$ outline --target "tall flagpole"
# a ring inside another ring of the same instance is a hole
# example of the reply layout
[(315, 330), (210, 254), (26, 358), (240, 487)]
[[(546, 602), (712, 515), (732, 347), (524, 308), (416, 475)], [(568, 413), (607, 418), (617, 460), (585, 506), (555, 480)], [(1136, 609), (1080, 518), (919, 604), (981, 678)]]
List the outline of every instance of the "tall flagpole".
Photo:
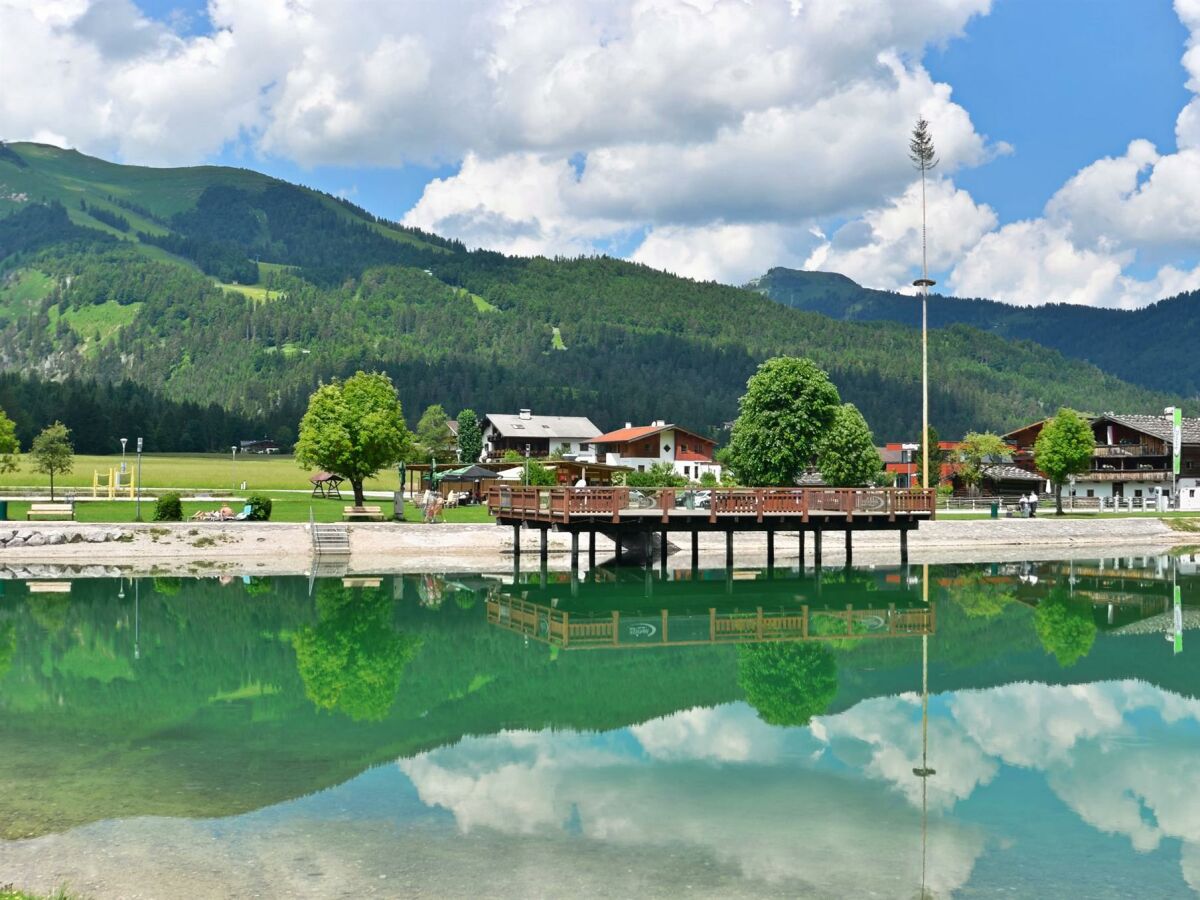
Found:
[(912, 283), (921, 289), (922, 306), (921, 327), (922, 377), (922, 431), (920, 444), (922, 448), (922, 489), (928, 489), (930, 485), (929, 461), (930, 457), (928, 409), (928, 349), (927, 326), (927, 302), (928, 288), (936, 283), (929, 278), (927, 260), (926, 203), (926, 173), (938, 164), (927, 122), (922, 118), (917, 121), (910, 144), (910, 159), (921, 174), (922, 224), (922, 277)]

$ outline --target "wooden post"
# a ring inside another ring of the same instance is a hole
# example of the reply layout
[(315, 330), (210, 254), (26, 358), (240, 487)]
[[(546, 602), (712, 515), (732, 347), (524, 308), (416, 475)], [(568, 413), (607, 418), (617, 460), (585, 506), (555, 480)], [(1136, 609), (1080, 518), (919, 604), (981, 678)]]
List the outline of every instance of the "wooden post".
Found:
[(588, 561), (588, 565), (589, 571), (594, 570), (596, 566), (596, 533), (593, 529), (589, 534)]
[(709, 607), (710, 629), (710, 640), (715, 642), (716, 636), (716, 609)]
[(562, 645), (564, 649), (569, 648), (569, 612), (563, 612), (562, 628), (563, 630), (562, 641)]
[(513, 551), (515, 563), (519, 564), (521, 552), (521, 528), (520, 524), (515, 524), (513, 527)]
[(666, 608), (661, 609), (661, 629), (662, 643), (668, 643), (668, 612)]
[(908, 564), (908, 528), (902, 527), (900, 531), (900, 555), (902, 564)]
[(819, 527), (814, 533), (814, 565), (818, 570), (822, 564), (822, 540), (823, 532)]
[(805, 568), (805, 533), (802, 528), (798, 533), (799, 565), (800, 572), (803, 572)]
[(544, 565), (548, 558), (548, 533), (549, 529), (543, 526), (540, 530), (540, 545), (539, 550), (540, 560)]
[(726, 568), (732, 569), (734, 564), (734, 541), (733, 532), (731, 529), (726, 531)]
[(620, 614), (619, 610), (614, 610), (612, 614), (612, 643), (615, 645), (619, 644), (619, 628)]
[(698, 531), (694, 530), (691, 533), (691, 567), (694, 571), (698, 569), (698, 558), (699, 554), (698, 539)]
[(571, 538), (570, 568), (573, 573), (577, 572), (579, 567), (579, 533), (576, 531), (571, 531)]
[(773, 529), (768, 529), (766, 534), (767, 538), (767, 562), (768, 574), (773, 570), (775, 561), (775, 535)]
[(852, 558), (852, 531), (848, 528), (845, 533), (845, 564), (848, 568), (851, 564)]
[(764, 635), (763, 608), (759, 605), (756, 609), (756, 635), (758, 640), (762, 640)]

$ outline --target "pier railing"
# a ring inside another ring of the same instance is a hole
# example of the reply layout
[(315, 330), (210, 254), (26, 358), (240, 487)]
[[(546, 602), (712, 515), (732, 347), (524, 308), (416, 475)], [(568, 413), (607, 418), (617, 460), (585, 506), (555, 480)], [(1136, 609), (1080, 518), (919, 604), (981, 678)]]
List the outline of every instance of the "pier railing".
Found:
[(565, 649), (576, 649), (771, 642), (870, 640), (934, 634), (936, 626), (936, 607), (859, 609), (848, 607), (844, 609), (813, 608), (805, 605), (792, 609), (721, 611), (711, 607), (705, 614), (662, 609), (649, 614), (614, 611), (607, 615), (582, 615), (512, 597), (497, 597), (487, 600), (487, 617), (490, 624)]
[(706, 516), (714, 522), (721, 517), (752, 517), (761, 522), (766, 517), (797, 517), (806, 521), (810, 514), (851, 518), (856, 515), (887, 516), (922, 514), (934, 517), (937, 497), (933, 490), (881, 488), (744, 488), (722, 489), (598, 487), (551, 487), (493, 486), (487, 495), (488, 510), (493, 516), (539, 522), (566, 523), (575, 518), (606, 519), (616, 524), (625, 518), (661, 517), (662, 521)]

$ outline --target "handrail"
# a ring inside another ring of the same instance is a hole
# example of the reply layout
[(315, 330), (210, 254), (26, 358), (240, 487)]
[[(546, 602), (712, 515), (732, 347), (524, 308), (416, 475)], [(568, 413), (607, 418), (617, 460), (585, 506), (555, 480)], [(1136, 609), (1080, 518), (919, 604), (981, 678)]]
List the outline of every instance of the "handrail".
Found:
[(707, 514), (714, 519), (718, 516), (753, 516), (760, 521), (766, 516), (795, 516), (805, 518), (812, 512), (852, 517), (861, 514), (894, 516), (898, 514), (935, 513), (936, 492), (932, 490), (884, 488), (732, 488), (712, 490), (685, 488), (640, 489), (624, 487), (578, 487), (493, 486), (486, 497), (490, 515), (552, 523), (568, 523), (573, 516), (603, 516), (619, 522), (623, 514), (658, 514), (665, 521), (677, 514)]

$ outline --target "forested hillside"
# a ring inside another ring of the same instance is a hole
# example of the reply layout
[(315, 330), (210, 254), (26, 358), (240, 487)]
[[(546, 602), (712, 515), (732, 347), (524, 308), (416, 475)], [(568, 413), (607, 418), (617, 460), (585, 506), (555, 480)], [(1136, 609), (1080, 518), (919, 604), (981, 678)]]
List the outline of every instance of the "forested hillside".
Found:
[[(1200, 291), (1174, 296), (1138, 310), (1114, 310), (1059, 303), (1035, 307), (1018, 307), (986, 299), (963, 299), (931, 294), (928, 308), (929, 326), (936, 329), (962, 324), (1008, 338), (1034, 341), (1072, 358), (1092, 362), (1125, 381), (1194, 398), (1200, 395), (1200, 356), (1195, 349), (1200, 341)], [(914, 297), (864, 288), (840, 274), (774, 268), (747, 286), (790, 308), (814, 312), (845, 321), (898, 322), (915, 328), (920, 322), (919, 301)]]
[[(786, 308), (749, 290), (692, 281), (612, 258), (526, 259), (479, 251), (382, 220), (332, 197), (242, 170), (211, 167), (163, 170), (119, 166), (41, 145), (10, 144), (0, 154), (0, 369), (39, 379), (68, 380), (78, 397), (90, 383), (98, 404), (109, 403), (97, 386), (130, 381), (169, 403), (218, 404), (231, 415), (218, 426), (213, 414), (176, 419), (193, 450), (226, 446), (231, 426), (274, 436), (294, 428), (309, 393), (320, 380), (376, 367), (392, 374), (411, 421), (430, 403), (488, 411), (532, 407), (538, 412), (588, 415), (603, 429), (631, 420), (672, 419), (720, 437), (750, 374), (762, 359), (780, 353), (809, 355), (828, 370), (845, 398), (859, 405), (880, 439), (912, 438), (919, 418), (919, 358), (916, 334), (899, 324), (856, 324)], [(1037, 346), (958, 326), (933, 333), (931, 401), (934, 421), (944, 434), (1017, 425), (1066, 404), (1087, 408), (1155, 409), (1172, 399)], [(54, 417), (26, 390), (21, 423)]]

